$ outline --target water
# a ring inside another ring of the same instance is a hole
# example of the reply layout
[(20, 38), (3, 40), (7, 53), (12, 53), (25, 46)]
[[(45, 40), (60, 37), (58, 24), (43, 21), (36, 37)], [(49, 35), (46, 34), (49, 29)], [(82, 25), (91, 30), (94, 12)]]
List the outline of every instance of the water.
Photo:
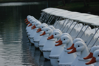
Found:
[(41, 11), (42, 8), (43, 10), (46, 6), (46, 4), (40, 4), (42, 5), (41, 7), (39, 3), (18, 3), (20, 4), (16, 3), (18, 4), (14, 3), (2, 3), (0, 6), (0, 66), (49, 66), (47, 65), (51, 66), (50, 63), (50, 61), (44, 61), (44, 57), (43, 57), (41, 52), (33, 46), (32, 47), (28, 40), (25, 30), (26, 24), (25, 26), (24, 20), (28, 14), (35, 16), (38, 20), (39, 19)]

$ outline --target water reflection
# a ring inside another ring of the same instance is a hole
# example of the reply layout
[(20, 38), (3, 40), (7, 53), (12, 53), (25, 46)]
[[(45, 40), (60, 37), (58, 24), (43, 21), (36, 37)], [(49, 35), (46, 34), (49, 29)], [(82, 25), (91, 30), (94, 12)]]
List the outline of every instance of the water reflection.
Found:
[(40, 51), (41, 50), (37, 49), (33, 46), (31, 46), (28, 42), (29, 49), (32, 56), (32, 60), (33, 59), (35, 64), (39, 66), (51, 66), (51, 65), (50, 61), (45, 59), (43, 55)]
[[(37, 18), (39, 18), (40, 17), (41, 9), (45, 8), (45, 5), (40, 6), (40, 4), (38, 5), (32, 5), (16, 6), (8, 6), (10, 7), (3, 6), (1, 7), (0, 5), (0, 66), (49, 66), (47, 65), (51, 66), (50, 61), (45, 61), (45, 60), (41, 52), (33, 46), (30, 45), (32, 44), (30, 44), (26, 34), (25, 29), (26, 25), (24, 24), (24, 20), (27, 15), (29, 14), (35, 16)], [(35, 8), (36, 7), (38, 8)]]

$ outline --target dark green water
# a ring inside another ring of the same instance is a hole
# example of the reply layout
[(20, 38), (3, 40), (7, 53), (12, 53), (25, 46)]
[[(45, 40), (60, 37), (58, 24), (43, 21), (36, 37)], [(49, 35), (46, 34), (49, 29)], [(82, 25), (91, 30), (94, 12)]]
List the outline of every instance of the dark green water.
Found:
[[(29, 4), (17, 6), (12, 5), (14, 6), (9, 6), (9, 5), (8, 3), (8, 7), (7, 4), (4, 4), (2, 7), (1, 5), (0, 8), (0, 66), (50, 66), (50, 62), (48, 61), (44, 61), (44, 57), (42, 56), (40, 51), (33, 46), (30, 46), (30, 44), (26, 35), (25, 29), (26, 25), (25, 26), (24, 20), (28, 14), (35, 16), (38, 20), (39, 19), (41, 11), (41, 9), (42, 9), (46, 8), (46, 4), (35, 4), (27, 5)], [(6, 6), (4, 6), (4, 5), (7, 5)]]

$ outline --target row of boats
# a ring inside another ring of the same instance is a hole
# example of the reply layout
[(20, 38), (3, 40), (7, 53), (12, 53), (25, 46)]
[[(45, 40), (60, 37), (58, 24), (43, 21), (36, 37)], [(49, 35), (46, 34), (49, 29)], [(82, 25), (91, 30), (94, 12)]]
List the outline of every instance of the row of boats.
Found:
[[(98, 24), (98, 22), (96, 25), (96, 22), (89, 22), (91, 21), (95, 19), (99, 18), (98, 16), (90, 17), (92, 15), (89, 15), (86, 19), (87, 21), (86, 22), (82, 21), (78, 21), (78, 17), (76, 14), (72, 13), (68, 14), (70, 12), (67, 12), (68, 17), (69, 15), (73, 16), (72, 19), (65, 17), (67, 18), (60, 18), (58, 15), (57, 19), (55, 14), (53, 18), (53, 15), (43, 12), (39, 20), (38, 21), (35, 17), (28, 15), (26, 19), (25, 20), (26, 25), (27, 23), (26, 29), (27, 35), (32, 45), (33, 43), (35, 47), (40, 49), (40, 50), (43, 54), (44, 58), (49, 59), (51, 63), (52, 66), (98, 66), (99, 64), (99, 47), (98, 42), (99, 44), (98, 36), (99, 34), (98, 29), (99, 31)], [(52, 23), (54, 19), (55, 23), (52, 25), (50, 25), (51, 21)], [(85, 16), (86, 17), (86, 15), (79, 15), (80, 18)], [(51, 11), (50, 13), (55, 13), (50, 10), (46, 10), (48, 11), (46, 12)], [(75, 19), (77, 19), (77, 20), (73, 20), (74, 15), (75, 15)], [(94, 28), (90, 27), (90, 25), (95, 27)], [(58, 11), (62, 14), (64, 12)], [(91, 20), (88, 21), (88, 18), (89, 19)], [(60, 13), (55, 12), (58, 14)], [(47, 23), (42, 23), (45, 22)]]

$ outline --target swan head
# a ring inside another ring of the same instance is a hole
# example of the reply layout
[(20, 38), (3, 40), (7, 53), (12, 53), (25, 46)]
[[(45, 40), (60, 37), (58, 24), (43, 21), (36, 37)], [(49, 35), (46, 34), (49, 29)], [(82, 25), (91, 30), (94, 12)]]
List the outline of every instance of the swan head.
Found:
[(41, 23), (42, 22), (37, 21), (39, 22), (35, 22), (34, 25), (33, 27), (32, 25), (32, 29), (34, 29), (40, 27)]
[(83, 59), (88, 59), (93, 57), (93, 55), (94, 51), (99, 49), (99, 46), (93, 46), (91, 49), (91, 50), (88, 56)]
[(38, 20), (33, 17), (34, 16), (28, 15), (26, 19), (25, 18), (25, 23), (28, 24), (34, 22), (36, 20)]
[(28, 27), (31, 26), (33, 26), (35, 23), (36, 22), (32, 19), (29, 24)]
[(26, 20), (25, 23), (28, 24), (30, 23), (31, 17), (32, 16), (28, 15)]
[(44, 31), (40, 36), (47, 34), (49, 34), (53, 32), (53, 30), (49, 27), (45, 27)]
[(31, 20), (35, 20), (36, 19), (32, 16), (29, 16), (29, 18), (27, 18), (30, 23)]
[(55, 29), (53, 25), (49, 25), (49, 26), (52, 30), (56, 30)]
[(79, 41), (84, 42), (81, 38), (77, 38), (73, 40), (73, 43), (71, 47), (67, 48), (67, 50), (73, 49), (74, 48), (74, 44)]
[(35, 22), (32, 22), (32, 26), (36, 25), (35, 24)]
[(69, 52), (67, 53), (70, 54), (76, 52), (82, 52), (86, 47), (85, 43), (80, 41), (79, 41), (75, 43), (74, 44), (73, 49)]
[(95, 50), (97, 51), (94, 51), (92, 59), (88, 62), (85, 64), (87, 65), (97, 62), (99, 62), (99, 50)]
[(33, 24), (37, 27), (35, 28), (39, 28), (41, 24), (41, 22), (39, 20), (36, 24), (36, 22)]
[(47, 38), (47, 40), (49, 40), (55, 38), (59, 38), (62, 34), (62, 33), (59, 29), (55, 29), (52, 34), (52, 35)]
[(29, 14), (27, 17), (28, 22), (30, 20), (31, 16)]
[(49, 26), (44, 28), (44, 31), (40, 36), (47, 34), (51, 34), (55, 28), (53, 27), (55, 26), (50, 25)]
[(33, 23), (35, 21), (32, 19), (31, 18), (30, 23)]
[(48, 26), (46, 23), (43, 23), (38, 27), (37, 32), (44, 31), (44, 28)]
[(63, 35), (62, 35), (60, 40), (56, 42), (58, 42), (59, 43), (54, 46), (58, 46), (64, 44), (68, 44), (71, 40), (72, 39), (70, 35), (67, 34)]
[(37, 22), (39, 21), (33, 17), (33, 18), (30, 19), (30, 23)]
[[(61, 36), (61, 37), (65, 35), (70, 35), (67, 33), (63, 33)], [(60, 40), (56, 41), (56, 43), (60, 43), (58, 42), (62, 39), (60, 38)]]

